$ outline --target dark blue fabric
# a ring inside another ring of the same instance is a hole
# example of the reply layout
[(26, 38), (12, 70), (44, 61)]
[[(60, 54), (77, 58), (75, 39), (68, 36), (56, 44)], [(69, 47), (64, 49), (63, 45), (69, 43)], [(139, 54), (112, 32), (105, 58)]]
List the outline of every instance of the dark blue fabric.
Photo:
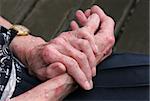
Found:
[(98, 69), (106, 70), (104, 69), (109, 69), (114, 68), (112, 69), (119, 68), (125, 68), (134, 66), (133, 67), (147, 65), (149, 65), (149, 56), (147, 55), (142, 54), (128, 53), (114, 53), (113, 55), (109, 56), (105, 62), (104, 60), (101, 64), (97, 65), (101, 67)]
[(121, 53), (119, 54), (114, 54), (112, 55), (106, 60), (97, 66), (98, 76), (94, 79), (95, 81), (95, 86), (104, 87), (131, 87), (144, 86), (149, 84), (149, 56), (145, 55), (135, 54), (129, 54), (125, 53), (121, 54)]
[(128, 101), (126, 100), (135, 101), (148, 101), (149, 95), (149, 56), (145, 55), (137, 54), (120, 53), (118, 54), (114, 54), (112, 55), (103, 62), (97, 66), (97, 75), (94, 79), (94, 89), (90, 91), (86, 91), (80, 88), (76, 91), (68, 96), (65, 100), (72, 101), (84, 101), (104, 101), (108, 100), (115, 101), (122, 101), (120, 100)]

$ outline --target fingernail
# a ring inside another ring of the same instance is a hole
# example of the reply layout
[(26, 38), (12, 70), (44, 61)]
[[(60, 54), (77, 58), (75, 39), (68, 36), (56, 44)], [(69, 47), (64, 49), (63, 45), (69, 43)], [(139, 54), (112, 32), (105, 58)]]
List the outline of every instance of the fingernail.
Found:
[(85, 83), (85, 89), (88, 90), (92, 89), (91, 85), (87, 80)]
[(91, 79), (89, 82), (91, 86), (91, 90), (93, 87), (93, 81)]
[(92, 74), (94, 78), (96, 75), (96, 67), (93, 67), (92, 70)]

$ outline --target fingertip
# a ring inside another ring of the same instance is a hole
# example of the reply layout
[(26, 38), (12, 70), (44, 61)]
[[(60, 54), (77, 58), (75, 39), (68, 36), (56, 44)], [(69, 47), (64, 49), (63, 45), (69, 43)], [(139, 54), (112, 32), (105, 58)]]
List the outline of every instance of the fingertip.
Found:
[(98, 16), (102, 19), (107, 16), (106, 15), (105, 13), (99, 6), (95, 5), (92, 7), (91, 8), (91, 12), (94, 13), (98, 14)]
[(96, 13), (98, 10), (102, 10), (101, 9), (99, 6), (95, 5), (92, 7), (91, 8), (91, 12), (94, 13)]
[(81, 10), (77, 10), (76, 12), (76, 16), (78, 16), (82, 14), (83, 12)]
[(84, 84), (84, 88), (85, 90), (89, 90), (92, 89), (92, 86), (90, 82), (88, 81), (87, 80)]
[(76, 21), (72, 20), (74, 21), (71, 21), (70, 26), (72, 30), (75, 30), (79, 28), (79, 26)]
[(87, 18), (91, 15), (91, 9), (87, 9), (84, 13)]
[(87, 18), (83, 12), (84, 11), (78, 10), (76, 13), (76, 17), (80, 24), (84, 26), (87, 21)]
[(94, 5), (90, 8), (92, 9), (99, 8), (99, 6), (98, 5)]
[(91, 90), (93, 87), (93, 81), (91, 79), (89, 82), (91, 86)]

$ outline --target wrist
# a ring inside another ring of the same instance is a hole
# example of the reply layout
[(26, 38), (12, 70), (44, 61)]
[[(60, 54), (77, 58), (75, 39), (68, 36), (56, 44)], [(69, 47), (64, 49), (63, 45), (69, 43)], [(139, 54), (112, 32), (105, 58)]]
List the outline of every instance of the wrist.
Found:
[(26, 65), (27, 64), (26, 61), (26, 55), (29, 54), (30, 51), (35, 47), (39, 45), (47, 43), (41, 38), (30, 35), (26, 35), (28, 36), (16, 36), (12, 41), (12, 43), (11, 41), (9, 48), (10, 46), (10, 49), (15, 56), (24, 64)]

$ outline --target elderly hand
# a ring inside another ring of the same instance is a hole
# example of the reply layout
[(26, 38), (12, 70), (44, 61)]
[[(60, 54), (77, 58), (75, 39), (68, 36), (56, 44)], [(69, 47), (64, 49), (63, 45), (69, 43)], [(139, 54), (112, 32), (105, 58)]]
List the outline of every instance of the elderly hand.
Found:
[[(112, 48), (115, 42), (114, 33), (114, 26), (115, 24), (112, 18), (111, 18), (104, 13), (102, 9), (101, 9), (97, 6), (96, 5), (94, 6), (90, 9), (86, 10), (84, 13), (80, 10), (79, 9), (76, 13), (76, 17), (81, 25), (83, 26), (87, 23), (88, 19), (88, 17), (92, 14), (98, 14), (100, 19), (100, 24), (98, 29), (96, 33), (94, 33), (94, 37), (96, 44), (98, 47), (98, 53), (96, 55), (96, 61), (97, 65), (99, 63), (111, 54), (112, 50)], [(71, 25), (70, 25), (72, 29), (73, 30), (77, 30), (79, 27), (77, 23), (75, 22), (77, 21), (72, 21)], [(96, 68), (92, 68), (94, 69), (92, 70), (95, 75), (96, 73)]]
[[(80, 23), (84, 26), (91, 26), (87, 31), (93, 36), (94, 36), (95, 41), (97, 46), (98, 46), (98, 51), (96, 55), (95, 53), (96, 57), (97, 64), (110, 55), (112, 51), (112, 48), (115, 42), (114, 33), (114, 23), (113, 19), (108, 16), (97, 6), (93, 6), (90, 10), (89, 8), (84, 14), (82, 11), (77, 11), (76, 15), (78, 20), (79, 20)], [(96, 31), (97, 27), (98, 26), (96, 21), (98, 20), (91, 20), (91, 23), (88, 22), (88, 20), (93, 18), (93, 19), (95, 18), (90, 16), (94, 14), (98, 14), (100, 19), (100, 22), (99, 27), (96, 33), (92, 33)], [(76, 30), (79, 29), (78, 25), (74, 20), (71, 24), (71, 26), (72, 30)], [(92, 71), (95, 76), (96, 73), (96, 68), (92, 68)], [(80, 50), (77, 46), (75, 47)], [(74, 41), (72, 42), (76, 42), (78, 41)], [(91, 30), (93, 29), (94, 31)], [(92, 31), (91, 33), (89, 32)]]
[[(23, 40), (18, 37), (13, 40), (10, 46), (12, 50), (28, 68), (31, 74), (36, 75), (39, 79), (44, 80), (55, 77), (57, 75), (63, 73), (67, 70), (67, 73), (73, 77), (83, 88), (87, 90), (92, 88), (92, 73), (91, 69), (96, 67), (96, 62), (95, 55), (97, 52), (97, 48), (95, 44), (94, 38), (94, 34), (97, 29), (99, 25), (99, 18), (97, 14), (92, 14), (88, 19), (87, 25), (86, 23), (84, 27), (73, 31), (65, 32), (62, 33), (56, 38), (47, 43), (43, 40), (40, 38), (35, 37), (31, 36), (23, 36), (24, 40), (24, 42), (22, 42)], [(57, 66), (61, 68), (56, 69)], [(94, 23), (94, 28), (93, 26)], [(26, 41), (29, 40), (31, 41)], [(54, 72), (57, 71), (59, 72)]]
[[(76, 89), (76, 87), (73, 80), (72, 79), (69, 75), (65, 74), (58, 76), (41, 84), (30, 90), (26, 92), (25, 93), (11, 99), (8, 101), (62, 101), (64, 97), (65, 97), (70, 93)], [(39, 93), (36, 93), (37, 92)]]
[[(115, 42), (114, 33), (114, 26), (115, 24), (112, 18), (111, 18), (104, 13), (102, 9), (101, 9), (97, 6), (93, 6), (92, 8), (87, 10), (83, 13), (83, 12), (79, 10), (76, 12), (76, 16), (80, 24), (83, 26), (87, 23), (88, 19), (87, 18), (92, 14), (98, 14), (100, 19), (100, 25), (98, 30), (97, 33), (93, 33), (95, 34), (94, 38), (95, 38), (96, 45), (98, 46), (98, 54), (96, 54), (96, 59), (97, 63), (101, 62), (104, 59), (110, 55), (112, 51), (112, 48)], [(71, 24), (71, 28), (74, 30), (78, 29), (79, 27), (78, 25), (74, 20)]]
[[(52, 63), (59, 62), (64, 64), (66, 68), (68, 74), (72, 76), (75, 80), (77, 82), (85, 89), (87, 90), (92, 88), (92, 73), (91, 68), (94, 68), (96, 65), (95, 60), (96, 62), (94, 52), (97, 52), (94, 40), (94, 36), (93, 38), (91, 33), (90, 35), (89, 32), (94, 33), (98, 27), (99, 23), (97, 23), (97, 27), (96, 25), (94, 30), (92, 25), (91, 27), (93, 20), (98, 20), (93, 22), (99, 22), (99, 17), (95, 14), (93, 14), (93, 15), (87, 24), (83, 27), (77, 30), (66, 32), (61, 33), (58, 37), (52, 40), (47, 44), (41, 47), (39, 48), (41, 49), (32, 49), (34, 50), (27, 53), (32, 53), (27, 56), (28, 63), (30, 67), (34, 67), (30, 69), (32, 69), (39, 67), (39, 65), (33, 65), (37, 63), (33, 61), (35, 57), (42, 55), (41, 56), (43, 60), (44, 60), (45, 64), (49, 65)], [(39, 55), (35, 52), (33, 52), (37, 50), (39, 51)], [(45, 73), (39, 76), (43, 76), (44, 74), (48, 74), (46, 70)], [(34, 58), (31, 57), (32, 55)], [(32, 71), (36, 71), (36, 68), (35, 70)]]

